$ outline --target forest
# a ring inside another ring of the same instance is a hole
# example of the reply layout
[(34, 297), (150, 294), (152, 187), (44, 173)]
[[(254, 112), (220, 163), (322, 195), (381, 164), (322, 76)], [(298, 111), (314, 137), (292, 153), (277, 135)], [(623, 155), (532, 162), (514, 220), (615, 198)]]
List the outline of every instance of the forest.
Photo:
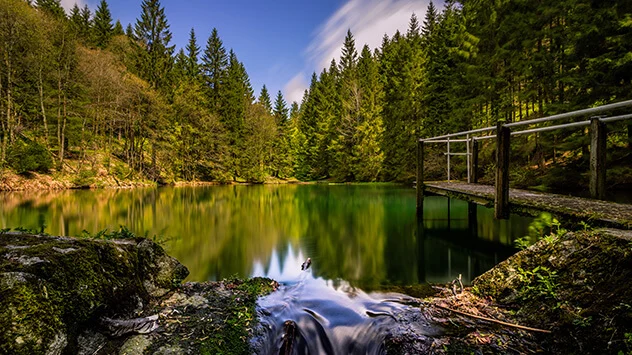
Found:
[[(77, 185), (89, 185), (100, 175), (167, 183), (180, 181), (263, 182), (270, 180), (391, 181), (414, 181), (416, 140), (420, 138), (534, 118), (632, 98), (632, 2), (620, 0), (466, 1), (448, 0), (441, 9), (431, 2), (422, 20), (412, 13), (406, 33), (385, 34), (379, 49), (356, 43), (351, 29), (347, 32), (341, 56), (319, 73), (314, 73), (301, 103), (285, 101), (282, 92), (270, 93), (265, 86), (255, 94), (245, 66), (223, 42), (216, 28), (209, 34), (198, 34), (191, 28), (187, 47), (176, 51), (165, 10), (159, 0), (143, 0), (136, 22), (125, 26), (113, 19), (106, 0), (101, 0), (95, 12), (76, 6), (67, 15), (59, 0), (0, 0), (0, 173), (69, 175)], [(580, 187), (587, 172), (589, 136), (583, 131), (553, 132), (528, 136), (512, 146), (512, 181), (517, 184), (568, 185), (567, 176)], [(616, 185), (631, 181), (632, 120), (609, 125), (609, 185)], [(493, 141), (480, 154), (492, 164)], [(437, 162), (434, 173), (439, 176), (443, 168)]]

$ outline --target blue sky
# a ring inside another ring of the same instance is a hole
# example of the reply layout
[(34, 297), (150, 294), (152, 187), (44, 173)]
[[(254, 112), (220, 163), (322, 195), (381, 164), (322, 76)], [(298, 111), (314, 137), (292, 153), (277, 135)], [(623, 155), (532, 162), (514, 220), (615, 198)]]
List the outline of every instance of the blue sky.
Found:
[[(300, 101), (303, 91), (307, 88), (312, 72), (320, 72), (334, 58), (338, 59), (347, 29), (351, 29), (356, 39), (356, 45), (359, 52), (365, 43), (374, 48), (379, 46), (384, 34), (392, 35), (397, 29), (405, 31), (413, 11), (422, 21), (429, 0), (290, 0), (258, 1), (244, 0), (222, 1), (196, 0), (162, 0), (173, 37), (173, 42), (178, 49), (186, 45), (191, 27), (195, 28), (199, 46), (203, 48), (213, 27), (217, 28), (227, 50), (234, 49), (240, 61), (244, 63), (257, 96), (263, 84), (267, 86), (273, 98), (278, 90), (282, 91), (287, 102)], [(142, 0), (109, 0), (108, 4), (115, 20), (119, 19), (125, 28), (129, 22), (133, 25), (140, 14)], [(87, 4), (94, 12), (99, 0), (62, 0), (62, 5), (69, 10), (77, 1), (80, 6)]]

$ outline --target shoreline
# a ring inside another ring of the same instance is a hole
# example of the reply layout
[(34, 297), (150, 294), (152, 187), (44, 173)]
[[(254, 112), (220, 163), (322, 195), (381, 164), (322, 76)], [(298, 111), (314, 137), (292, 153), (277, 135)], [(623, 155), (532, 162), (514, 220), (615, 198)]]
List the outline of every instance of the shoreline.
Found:
[[(236, 353), (251, 353), (258, 322), (255, 308), (258, 297), (276, 291), (278, 282), (260, 278), (181, 283), (188, 271), (158, 245), (146, 239), (114, 232), (99, 239), (60, 237), (1, 231), (0, 236), (0, 291), (8, 297), (2, 298), (5, 322), (14, 322), (10, 332), (0, 339), (0, 350), (18, 354), (36, 353), (45, 349), (52, 354), (81, 349), (99, 353), (135, 349), (136, 353), (151, 353), (170, 350), (201, 352), (234, 349)], [(632, 231), (601, 229), (572, 232), (560, 231), (519, 252), (474, 280), (471, 287), (460, 287), (458, 283), (445, 285), (438, 294), (413, 296), (407, 316), (397, 319), (405, 331), (389, 332), (384, 339), (384, 347), (391, 353), (427, 353), (436, 354), (470, 352), (505, 354), (537, 351), (578, 354), (607, 348), (614, 351), (632, 352), (632, 305), (628, 304), (632, 296)], [(416, 325), (420, 323), (429, 325), (438, 332), (428, 334)], [(108, 289), (141, 278), (110, 295)], [(149, 326), (131, 330), (125, 327), (139, 322)], [(16, 317), (25, 317), (30, 321), (14, 323)], [(81, 291), (80, 284), (88, 285), (89, 294)], [(56, 325), (52, 328), (40, 326), (48, 323)], [(153, 332), (161, 326), (164, 333)]]

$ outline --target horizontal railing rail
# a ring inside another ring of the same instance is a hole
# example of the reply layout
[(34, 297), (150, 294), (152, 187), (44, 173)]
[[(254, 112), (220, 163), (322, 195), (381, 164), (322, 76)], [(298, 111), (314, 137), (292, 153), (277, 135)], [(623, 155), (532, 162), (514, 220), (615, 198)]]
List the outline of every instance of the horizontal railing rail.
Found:
[[(616, 103), (528, 120), (509, 123), (500, 123), (496, 126), (487, 127), (437, 136), (418, 140), (417, 193), (417, 203), (418, 211), (423, 197), (423, 170), (424, 144), (431, 143), (443, 143), (447, 144), (447, 150), (444, 154), (447, 159), (447, 180), (450, 181), (451, 165), (451, 156), (466, 156), (468, 183), (477, 183), (478, 157), (478, 141), (495, 138), (497, 140), (496, 163), (497, 168), (495, 214), (496, 218), (505, 218), (508, 214), (508, 174), (510, 137), (529, 134), (590, 126), (591, 137), (590, 162), (591, 177), (590, 182), (590, 191), (593, 198), (603, 199), (605, 195), (605, 176), (606, 124), (627, 119), (632, 119), (632, 114), (624, 114), (610, 117), (598, 114), (608, 113), (614, 110), (625, 108), (632, 108), (632, 99)], [(581, 121), (532, 128), (527, 127), (542, 123), (583, 116), (591, 117)], [(453, 143), (466, 143), (466, 152), (454, 152), (450, 150)], [(520, 130), (514, 128), (526, 128)]]

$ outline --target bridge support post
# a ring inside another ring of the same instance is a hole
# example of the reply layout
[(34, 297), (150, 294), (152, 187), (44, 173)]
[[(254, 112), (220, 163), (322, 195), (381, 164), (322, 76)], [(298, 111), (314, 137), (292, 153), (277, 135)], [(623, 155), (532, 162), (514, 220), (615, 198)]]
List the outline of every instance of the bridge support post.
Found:
[(497, 135), (496, 160), (497, 161), (496, 176), (496, 190), (494, 208), (495, 206), (495, 219), (507, 219), (509, 216), (509, 165), (510, 143), (510, 130), (511, 129), (498, 122), (496, 131)]
[(590, 189), (591, 197), (595, 199), (605, 199), (606, 168), (606, 144), (607, 136), (605, 124), (600, 121), (599, 117), (593, 117), (591, 120), (591, 138), (590, 161)]
[(476, 139), (472, 138), (469, 144), (471, 145), (470, 152), (471, 156), (469, 160), (470, 166), (469, 170), (470, 174), (468, 177), (468, 183), (478, 183), (478, 177), (477, 173), (478, 169), (478, 152), (479, 146), (478, 148), (479, 143)]
[(420, 216), (423, 214), (423, 201), (424, 197), (423, 193), (424, 187), (423, 183), (424, 179), (424, 144), (423, 140), (419, 140), (417, 146), (417, 159), (416, 180), (416, 207), (417, 215)]

